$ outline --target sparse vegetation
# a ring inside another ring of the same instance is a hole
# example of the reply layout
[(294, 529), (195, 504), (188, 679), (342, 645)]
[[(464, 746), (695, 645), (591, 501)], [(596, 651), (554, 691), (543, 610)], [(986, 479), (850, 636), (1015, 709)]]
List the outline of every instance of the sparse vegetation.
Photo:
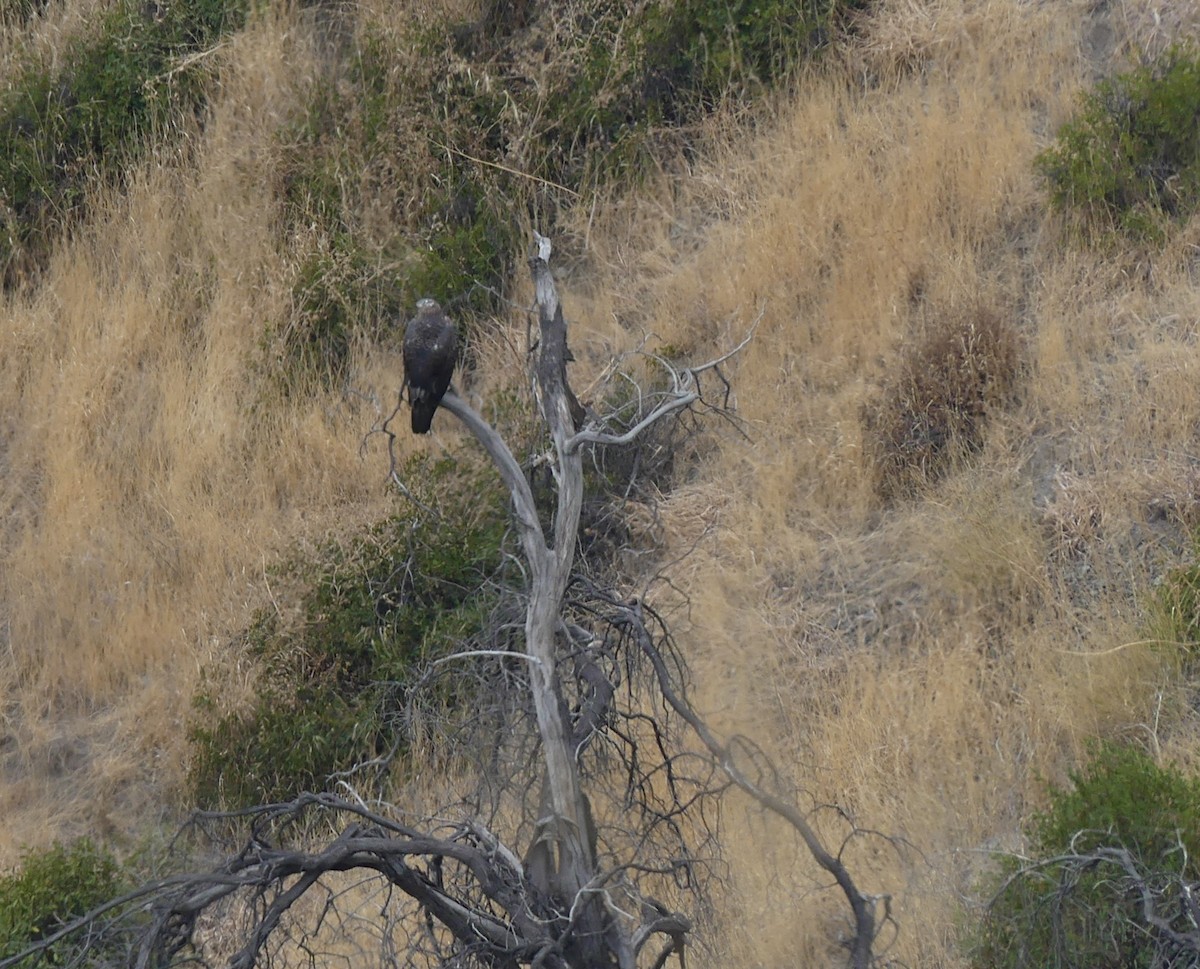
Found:
[(311, 254), (299, 269), (295, 280), (293, 309), (281, 338), (282, 367), (276, 376), (285, 390), (307, 389), (313, 386), (342, 387), (350, 376), (348, 369), (354, 347), (376, 341), (394, 344), (398, 323), (412, 301), (407, 298), (411, 291), (378, 260), (374, 260), (346, 234), (332, 237), (325, 248)]
[(1200, 51), (1175, 46), (1155, 60), (1101, 82), (1083, 98), (1078, 116), (1062, 127), (1054, 145), (1039, 156), (1037, 164), (1051, 185), (1051, 199), (1058, 208), (1078, 213), (1103, 226), (1116, 226), (1139, 238), (1160, 236), (1163, 219), (1183, 220), (1195, 210), (1200, 197), (1200, 145), (1196, 137), (1196, 121), (1200, 114)]
[[(659, 504), (678, 480), (680, 471), (694, 456), (692, 447), (698, 434), (694, 415), (686, 414), (678, 420), (658, 422), (628, 445), (600, 445), (588, 448), (584, 465), (584, 490), (580, 524), (581, 568), (619, 569), (621, 556), (647, 556), (657, 543)], [(594, 414), (597, 410), (612, 415), (610, 423), (617, 434), (630, 431), (669, 395), (672, 388), (662, 368), (652, 363), (645, 367), (622, 367), (604, 400), (589, 402)], [(533, 482), (535, 499), (541, 500), (550, 483), (548, 470)]]
[(975, 964), (988, 969), (1031, 969), (1054, 965), (1070, 969), (1116, 969), (1131, 966), (1171, 966), (1195, 964), (1200, 952), (1189, 888), (1200, 874), (1200, 781), (1169, 765), (1160, 765), (1136, 748), (1102, 744), (1082, 770), (1073, 774), (1071, 790), (1051, 789), (1049, 809), (1033, 819), (1029, 857), (1013, 858), (1003, 868), (1001, 887), (986, 915)]
[[(487, 18), (470, 29), (458, 31), (459, 47), (502, 77), (528, 64), (530, 35), (552, 47), (535, 83), (505, 86), (518, 110), (507, 110), (508, 100), (494, 98), (484, 126), (502, 154), (516, 153), (530, 173), (579, 191), (601, 176), (638, 177), (690, 142), (686, 130), (720, 102), (744, 103), (767, 90), (807, 58), (814, 56), (849, 20), (852, 12), (866, 8), (866, 0), (782, 0), (770, 3), (696, 1), (629, 8), (602, 0), (585, 0), (559, 11), (549, 7), (539, 11), (524, 30), (490, 29)], [(488, 87), (486, 82), (469, 86), (476, 103)]]
[[(508, 525), (501, 495), (485, 474), (463, 462), (447, 459), (435, 464), (413, 461), (405, 471), (422, 503), (428, 502), (437, 512), (389, 518), (359, 536), (322, 550), (314, 559), (293, 563), (283, 587), (299, 591), (285, 618), (277, 601), (259, 613), (245, 634), (243, 648), (262, 665), (252, 710), (223, 712), (217, 695), (202, 693), (192, 737), (194, 753), (189, 786), (198, 805), (234, 807), (285, 800), (301, 792), (324, 790), (330, 776), (366, 758), (405, 745), (405, 733), (395, 721), (402, 715), (406, 692), (430, 661), (469, 644), (483, 648), (502, 633), (489, 622), (512, 585), (502, 554)], [(454, 690), (443, 686), (434, 700), (450, 719), (473, 701), (471, 680), (463, 675)]]

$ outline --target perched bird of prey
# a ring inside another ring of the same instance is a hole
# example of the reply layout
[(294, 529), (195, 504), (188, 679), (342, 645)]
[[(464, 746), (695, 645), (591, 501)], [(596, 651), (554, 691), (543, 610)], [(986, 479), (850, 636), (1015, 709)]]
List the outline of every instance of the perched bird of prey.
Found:
[(403, 344), (403, 361), (412, 415), (412, 429), (414, 433), (423, 434), (429, 431), (434, 413), (448, 388), (456, 361), (457, 341), (456, 326), (446, 317), (436, 300), (425, 298), (417, 301), (417, 314), (406, 326)]

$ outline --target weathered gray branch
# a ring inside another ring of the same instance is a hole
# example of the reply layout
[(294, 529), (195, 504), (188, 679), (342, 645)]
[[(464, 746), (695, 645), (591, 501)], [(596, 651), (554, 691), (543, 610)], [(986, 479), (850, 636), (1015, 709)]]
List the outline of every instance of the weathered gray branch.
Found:
[(875, 904), (873, 899), (860, 891), (842, 861), (829, 852), (802, 812), (792, 803), (765, 789), (749, 777), (737, 764), (730, 745), (723, 743), (674, 686), (670, 672), (650, 637), (640, 602), (625, 605), (612, 604), (617, 611), (625, 614), (628, 628), (653, 666), (663, 698), (690, 726), (733, 783), (764, 807), (788, 822), (797, 832), (817, 864), (834, 878), (850, 905), (854, 917), (855, 935), (851, 945), (851, 963), (854, 969), (868, 969), (872, 960), (872, 950), (876, 933)]
[[(578, 745), (563, 718), (563, 705), (555, 652), (555, 635), (560, 626), (562, 600), (573, 566), (583, 489), (582, 461), (578, 452), (566, 445), (574, 429), (565, 369), (567, 359), (566, 326), (555, 285), (548, 267), (550, 240), (537, 236), (537, 252), (529, 262), (536, 292), (540, 326), (539, 353), (535, 369), (541, 409), (555, 446), (554, 470), (557, 486), (552, 548), (547, 542), (537, 517), (531, 491), (520, 466), (499, 434), (462, 399), (448, 392), (441, 405), (460, 419), (488, 452), (512, 496), (520, 542), (529, 567), (530, 585), (525, 627), (525, 649), (531, 659), (530, 680), (546, 772), (545, 800), (551, 813), (541, 819), (543, 857), (551, 858), (549, 891), (570, 903), (577, 899), (594, 874), (595, 862), (587, 834), (590, 822), (573, 755)], [(604, 932), (605, 915), (601, 906), (586, 903), (578, 936), (597, 940)]]
[(740, 353), (751, 341), (765, 310), (761, 310), (744, 339), (731, 349), (715, 358), (697, 366), (676, 368), (660, 357), (652, 357), (670, 373), (673, 386), (663, 401), (656, 406), (632, 428), (620, 434), (614, 434), (589, 426), (572, 435), (564, 444), (567, 449), (573, 452), (585, 444), (596, 444), (620, 446), (632, 443), (654, 424), (675, 413), (691, 406), (702, 399), (700, 387), (700, 375), (709, 371), (719, 372), (720, 365)]
[(624, 433), (616, 435), (587, 428), (573, 435), (566, 444), (573, 452), (584, 444), (590, 443), (621, 446), (633, 442), (651, 426), (666, 417), (693, 404), (701, 398), (697, 391), (690, 391), (672, 397), (655, 408), (632, 428)]

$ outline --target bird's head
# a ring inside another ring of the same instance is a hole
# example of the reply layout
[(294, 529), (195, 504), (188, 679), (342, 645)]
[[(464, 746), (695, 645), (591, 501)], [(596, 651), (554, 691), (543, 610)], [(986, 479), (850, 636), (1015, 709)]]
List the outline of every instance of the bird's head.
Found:
[(436, 300), (429, 298), (422, 298), (417, 301), (416, 306), (419, 312), (426, 312), (435, 311), (440, 308)]

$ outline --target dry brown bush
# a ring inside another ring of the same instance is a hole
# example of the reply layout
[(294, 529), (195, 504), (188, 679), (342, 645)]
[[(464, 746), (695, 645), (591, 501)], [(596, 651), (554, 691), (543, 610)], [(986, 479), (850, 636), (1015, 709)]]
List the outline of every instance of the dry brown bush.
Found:
[(864, 451), (880, 495), (886, 499), (909, 495), (945, 472), (956, 456), (972, 454), (982, 448), (987, 415), (1012, 401), (1017, 384), (1021, 357), (1020, 337), (1010, 319), (987, 305), (974, 305), (960, 311), (935, 311), (927, 313), (880, 394), (864, 406)]

